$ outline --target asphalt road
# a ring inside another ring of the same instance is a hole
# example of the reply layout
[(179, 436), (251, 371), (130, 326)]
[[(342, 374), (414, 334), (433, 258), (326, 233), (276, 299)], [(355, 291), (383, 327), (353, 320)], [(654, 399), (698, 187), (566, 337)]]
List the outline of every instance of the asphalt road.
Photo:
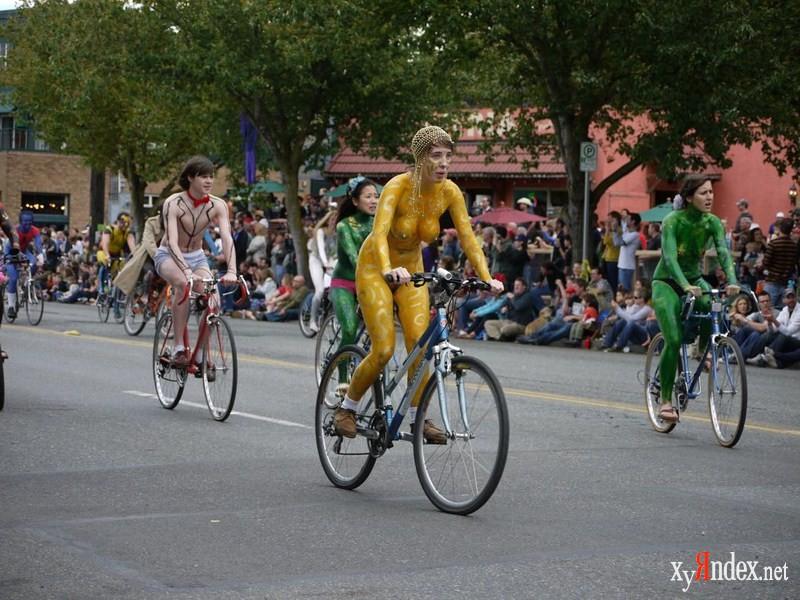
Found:
[[(127, 337), (120, 325), (98, 323), (93, 307), (48, 304), (41, 326), (2, 324), (0, 342), (11, 358), (5, 363), (6, 407), (0, 414), (0, 598), (522, 598), (675, 597), (800, 598), (800, 370), (748, 369), (750, 396), (748, 423), (739, 446), (730, 451), (715, 444), (703, 401), (695, 402), (677, 429), (667, 436), (653, 432), (645, 420), (639, 378), (644, 356), (468, 341), (461, 346), (494, 367), (506, 391), (512, 423), (510, 454), (503, 480), (491, 501), (471, 517), (448, 516), (432, 508), (416, 479), (410, 445), (402, 444), (380, 459), (369, 480), (354, 493), (332, 488), (319, 465), (313, 437), (313, 343), (300, 336), (297, 325), (232, 321), (241, 358), (237, 412), (222, 424), (209, 419), (199, 382), (192, 380), (176, 410), (164, 411), (155, 399), (150, 364), (152, 325), (138, 338)], [(763, 575), (763, 567), (787, 567), (783, 581), (692, 581), (686, 593), (672, 562), (691, 572), (704, 551), (711, 561), (757, 561), (753, 573)]]

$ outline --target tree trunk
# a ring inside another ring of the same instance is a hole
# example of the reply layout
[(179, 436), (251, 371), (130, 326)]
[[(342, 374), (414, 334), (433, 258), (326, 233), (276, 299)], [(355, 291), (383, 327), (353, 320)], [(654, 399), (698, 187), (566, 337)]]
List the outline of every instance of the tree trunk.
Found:
[(140, 239), (143, 231), (145, 217), (144, 210), (145, 190), (148, 183), (135, 172), (126, 175), (130, 189), (131, 201), (131, 211), (134, 228)]
[(90, 220), (89, 239), (86, 241), (92, 251), (95, 249), (95, 236), (98, 226), (105, 223), (105, 170), (91, 169), (90, 176)]
[(311, 287), (311, 280), (308, 265), (307, 240), (302, 224), (302, 218), (298, 198), (299, 180), (298, 176), (300, 165), (287, 165), (286, 169), (282, 169), (287, 189), (285, 203), (287, 211), (287, 220), (293, 243), (298, 273), (304, 276), (307, 286)]
[[(557, 115), (553, 120), (566, 172), (567, 180), (568, 206), (567, 211), (573, 250), (573, 259), (578, 261), (588, 257), (582, 256), (583, 223), (584, 181), (584, 174), (580, 169), (580, 142), (588, 140), (588, 125), (584, 127), (579, 124), (573, 115)], [(590, 240), (589, 252), (591, 255), (592, 249)]]

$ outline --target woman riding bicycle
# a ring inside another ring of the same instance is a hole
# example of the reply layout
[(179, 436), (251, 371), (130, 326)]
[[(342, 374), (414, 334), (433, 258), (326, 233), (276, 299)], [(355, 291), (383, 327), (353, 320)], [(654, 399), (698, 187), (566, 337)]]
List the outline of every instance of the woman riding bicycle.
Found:
[(337, 246), (337, 262), (332, 275), (330, 295), (340, 327), (340, 348), (355, 343), (358, 325), (356, 293), (356, 265), (359, 252), (364, 241), (372, 230), (374, 217), (378, 202), (377, 185), (372, 181), (360, 176), (349, 180), (346, 199), (340, 204), (335, 218)]
[[(662, 256), (655, 270), (652, 291), (653, 306), (665, 341), (660, 360), (661, 384), (659, 418), (667, 422), (676, 422), (679, 415), (670, 402), (677, 370), (679, 351), (684, 335), (684, 324), (682, 320), (682, 296), (690, 294), (696, 297), (695, 308), (706, 313), (710, 308), (710, 300), (703, 292), (711, 289), (711, 285), (702, 278), (700, 263), (709, 241), (713, 241), (718, 260), (728, 277), (727, 295), (734, 296), (739, 292), (733, 264), (727, 248), (724, 228), (719, 218), (712, 214), (713, 192), (710, 179), (702, 175), (688, 175), (684, 181), (679, 194), (675, 199), (676, 209), (665, 218), (662, 229)], [(700, 348), (704, 348), (710, 332), (710, 322), (704, 322), (700, 332)]]
[(319, 309), (325, 289), (329, 286), (331, 273), (336, 262), (334, 254), (336, 247), (334, 212), (331, 210), (317, 223), (308, 241), (309, 259), (309, 269), (314, 289), (314, 293), (311, 306), (311, 316), (310, 329), (317, 332), (320, 326), (319, 317)]
[[(472, 230), (463, 195), (457, 185), (446, 179), (453, 152), (453, 142), (449, 135), (439, 127), (429, 126), (418, 130), (410, 144), (416, 163), (413, 172), (398, 175), (389, 181), (382, 192), (372, 233), (367, 237), (360, 252), (356, 272), (356, 288), (366, 327), (371, 339), (371, 349), (354, 373), (342, 405), (335, 413), (334, 424), (337, 435), (353, 438), (356, 434), (356, 409), (361, 398), (394, 354), (395, 349), (394, 306), (396, 302), (408, 352), (424, 332), (429, 321), (429, 297), (427, 288), (410, 286), (411, 272), (422, 270), (421, 242), (432, 243), (439, 235), (439, 219), (445, 211), (449, 211), (465, 252), (482, 280), (489, 282), (497, 293), (503, 292), (503, 284), (491, 278), (484, 256)], [(444, 431), (427, 421), (423, 426), (424, 438), (430, 443), (446, 443)], [(414, 422), (423, 381), (409, 411), (410, 422)]]

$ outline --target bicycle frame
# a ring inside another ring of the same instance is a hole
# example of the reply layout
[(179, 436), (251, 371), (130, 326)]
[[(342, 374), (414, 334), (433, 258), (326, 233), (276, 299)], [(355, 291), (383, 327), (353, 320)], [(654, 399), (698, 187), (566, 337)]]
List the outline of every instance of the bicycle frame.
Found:
[[(712, 307), (710, 312), (702, 313), (696, 313), (693, 309), (696, 300), (694, 296), (687, 300), (684, 312), (688, 319), (702, 321), (711, 320), (711, 334), (706, 348), (694, 373), (690, 371), (687, 345), (684, 341), (681, 345), (681, 370), (679, 374), (683, 381), (688, 399), (696, 399), (703, 393), (700, 384), (701, 375), (706, 359), (710, 356), (713, 365), (718, 361), (717, 346), (719, 337), (728, 335), (727, 331), (723, 331), (723, 317), (722, 302), (720, 296), (721, 290), (711, 289), (708, 294), (712, 296)], [(712, 377), (716, 380), (716, 370), (712, 368)]]
[[(201, 366), (197, 363), (201, 357), (200, 353), (207, 343), (209, 334), (209, 325), (213, 319), (218, 318), (220, 307), (216, 293), (218, 281), (214, 277), (195, 280), (190, 279), (185, 296), (181, 303), (194, 299), (196, 303), (204, 306), (200, 317), (198, 334), (194, 347), (189, 343), (188, 322), (183, 332), (183, 339), (185, 348), (192, 348), (190, 359), (186, 371), (191, 374), (195, 374)], [(202, 292), (191, 292), (194, 281), (201, 281), (204, 287)], [(249, 293), (243, 279), (240, 276), (240, 285)], [(235, 290), (227, 293), (234, 294)]]
[[(428, 364), (433, 361), (439, 399), (445, 431), (449, 438), (455, 435), (447, 417), (446, 404), (443, 375), (450, 367), (450, 357), (452, 353), (461, 353), (460, 349), (449, 343), (449, 327), (445, 308), (437, 307), (437, 312), (432, 317), (427, 328), (392, 378), (383, 382), (383, 396), (376, 407), (383, 410), (387, 421), (387, 435), (389, 440), (412, 440), (411, 433), (400, 434), (399, 430), (412, 400), (417, 393)], [(413, 364), (422, 355), (424, 355), (412, 376), (410, 384), (407, 388), (396, 410), (390, 404), (391, 396)], [(469, 426), (466, 417), (466, 400), (463, 394), (463, 390), (459, 390), (459, 404), (462, 418), (468, 432)]]

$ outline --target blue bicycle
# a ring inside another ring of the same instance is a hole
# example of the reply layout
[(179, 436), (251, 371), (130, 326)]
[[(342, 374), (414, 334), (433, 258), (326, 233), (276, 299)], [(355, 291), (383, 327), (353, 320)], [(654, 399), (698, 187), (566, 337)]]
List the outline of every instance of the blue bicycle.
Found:
[[(708, 407), (713, 430), (718, 443), (725, 447), (733, 447), (739, 440), (744, 428), (747, 406), (747, 384), (744, 359), (736, 341), (729, 337), (723, 307), (722, 290), (713, 289), (702, 293), (712, 297), (711, 311), (707, 313), (694, 312), (695, 298), (692, 294), (685, 296), (681, 322), (686, 323), (672, 403), (679, 415), (686, 410), (689, 400), (697, 398), (702, 394), (701, 376), (705, 367), (709, 366), (708, 389)], [(659, 370), (660, 357), (664, 344), (663, 334), (659, 333), (652, 340), (648, 348), (645, 365), (644, 396), (649, 419), (653, 428), (660, 433), (670, 433), (677, 423), (664, 421), (658, 416), (661, 400)], [(711, 333), (707, 347), (693, 373), (690, 367), (687, 344), (692, 342), (696, 334), (699, 322), (711, 320)]]
[[(460, 293), (480, 289), (489, 289), (488, 284), (474, 278), (462, 279), (442, 271), (438, 273), (420, 273), (412, 275), (412, 283), (419, 287), (430, 283), (434, 293), (434, 310), (429, 326), (393, 376), (381, 375), (361, 400), (357, 413), (357, 435), (354, 439), (343, 438), (334, 432), (333, 415), (347, 391), (352, 373), (367, 353), (359, 346), (346, 346), (332, 357), (322, 375), (316, 403), (315, 436), (320, 461), (329, 480), (338, 488), (353, 489), (365, 482), (379, 457), (400, 440), (412, 442), (417, 475), (426, 495), (435, 506), (445, 512), (465, 515), (474, 512), (489, 500), (501, 479), (507, 458), (509, 438), (509, 418), (503, 390), (492, 370), (478, 359), (464, 355), (461, 349), (449, 343), (449, 323)], [(433, 366), (433, 374), (425, 384), (416, 416), (417, 424), (429, 419), (442, 425), (448, 441), (443, 446), (424, 442), (423, 427), (415, 427), (413, 433), (399, 431), (412, 399), (423, 383), (429, 364)], [(405, 391), (395, 409), (391, 397), (404, 387)], [(413, 370), (406, 386), (404, 378), (418, 359), (422, 359)]]

